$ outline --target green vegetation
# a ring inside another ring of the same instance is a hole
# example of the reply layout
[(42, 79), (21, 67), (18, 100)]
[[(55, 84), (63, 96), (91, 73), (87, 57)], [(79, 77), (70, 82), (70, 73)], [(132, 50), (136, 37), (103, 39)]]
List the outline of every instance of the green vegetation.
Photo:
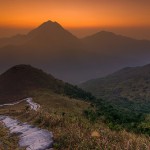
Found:
[[(96, 107), (96, 112), (94, 112), (94, 117), (95, 115), (97, 119), (102, 118), (108, 125), (111, 129), (121, 130), (125, 129), (128, 131), (137, 133), (141, 133), (145, 134), (150, 135), (150, 121), (149, 117), (150, 113), (150, 83), (150, 70), (150, 65), (145, 65), (147, 66), (139, 67), (132, 67), (134, 68), (127, 67), (103, 78), (96, 79), (89, 81), (86, 82), (79, 86), (84, 89), (84, 90), (92, 92), (98, 99), (99, 100), (92, 101), (94, 106)], [(93, 117), (91, 110), (87, 110), (91, 115)], [(89, 114), (87, 112), (88, 116), (87, 116), (89, 119)]]
[[(32, 92), (33, 100), (41, 105), (41, 109), (37, 112), (27, 109), (25, 102), (14, 106), (6, 106), (0, 109), (0, 114), (6, 114), (16, 118), (24, 122), (38, 126), (38, 127), (47, 129), (53, 132), (54, 136), (54, 149), (72, 150), (76, 149), (89, 150), (110, 149), (123, 150), (127, 149), (134, 150), (148, 150), (150, 145), (150, 138), (145, 136), (141, 134), (130, 133), (124, 130), (112, 131), (107, 125), (102, 118), (102, 117), (98, 119), (94, 118), (97, 113), (96, 109), (95, 109), (94, 105), (90, 104), (90, 103), (74, 99), (68, 98), (68, 97), (44, 90), (36, 90)], [(90, 115), (93, 111), (95, 113), (92, 119)], [(83, 110), (91, 110), (91, 112), (87, 112)], [(86, 113), (90, 113), (88, 119)]]
[(89, 110), (89, 108), (84, 111), (85, 116), (90, 120), (94, 121), (97, 120), (101, 120), (109, 126), (109, 128), (118, 131), (118, 130), (120, 131), (125, 129), (126, 130), (130, 132), (132, 132), (140, 134), (145, 134), (149, 136), (150, 134), (150, 121), (149, 114), (147, 114), (139, 112), (136, 109), (135, 111), (131, 109), (120, 106), (122, 107), (120, 107), (107, 102), (101, 99), (97, 99), (99, 100), (95, 100), (92, 105), (96, 108), (94, 110), (90, 108)]

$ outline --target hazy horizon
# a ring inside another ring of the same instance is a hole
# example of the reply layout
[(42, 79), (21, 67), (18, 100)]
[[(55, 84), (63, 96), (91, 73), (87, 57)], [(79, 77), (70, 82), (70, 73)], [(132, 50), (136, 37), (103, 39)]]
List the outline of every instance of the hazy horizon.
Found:
[[(123, 1), (125, 0), (78, 0), (74, 1), (66, 0), (65, 1), (59, 0), (51, 1), (53, 0), (32, 0), (28, 1), (14, 0), (15, 1), (6, 0), (1, 2), (0, 9), (1, 9), (0, 32), (0, 51), (1, 71), (9, 66), (22, 63), (34, 65), (43, 69), (63, 80), (76, 83), (85, 80), (105, 75), (123, 67), (141, 65), (149, 63), (150, 49), (150, 8), (149, 10), (150, 1), (146, 0), (140, 1), (142, 0), (133, 1), (129, 0)], [(10, 37), (14, 35), (16, 37), (3, 39), (2, 37)], [(27, 36), (16, 36), (18, 34), (24, 34)], [(110, 31), (108, 32), (99, 32), (101, 31)], [(135, 39), (142, 39), (140, 41)], [(111, 32), (116, 34), (109, 33)]]
[[(101, 31), (107, 31), (112, 32), (116, 34), (118, 34), (129, 37), (136, 39), (144, 40), (142, 39), (150, 40), (150, 27), (97, 27), (91, 28), (93, 27), (77, 28), (71, 28), (63, 27), (77, 37), (79, 38), (83, 38), (90, 35), (94, 34)], [(8, 27), (4, 28), (5, 27), (0, 27), (0, 38), (11, 37), (20, 34), (26, 35), (27, 34), (35, 28), (39, 26), (34, 26), (36, 27), (28, 28), (12, 28)], [(41, 24), (43, 23), (42, 21)]]
[(74, 1), (66, 0), (65, 1), (59, 0), (52, 1), (46, 0), (41, 1), (39, 0), (33, 1), (35, 0), (25, 1), (16, 0), (12, 1), (7, 0), (1, 1), (0, 10), (1, 8), (0, 21), (0, 37), (7, 37), (18, 34), (24, 34), (35, 28), (44, 22), (48, 20), (56, 21), (60, 24), (66, 29), (70, 31), (78, 37), (83, 37), (94, 33), (103, 30), (105, 30), (113, 32), (138, 39), (150, 39), (150, 21), (149, 19), (150, 13), (149, 9), (150, 1), (146, 0), (141, 1), (139, 0), (135, 1), (125, 0), (127, 1), (119, 0), (113, 0), (115, 1), (109, 0), (104, 1), (102, 0), (78, 0)]

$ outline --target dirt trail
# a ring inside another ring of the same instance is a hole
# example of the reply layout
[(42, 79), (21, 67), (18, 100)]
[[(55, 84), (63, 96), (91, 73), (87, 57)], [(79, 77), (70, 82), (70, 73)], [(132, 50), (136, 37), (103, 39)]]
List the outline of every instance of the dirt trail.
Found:
[[(22, 147), (26, 147), (26, 150), (45, 150), (49, 148), (52, 148), (53, 142), (53, 137), (52, 132), (50, 132), (47, 130), (41, 129), (34, 126), (30, 125), (26, 123), (22, 123), (15, 119), (10, 118), (12, 117), (6, 116), (0, 116), (0, 122), (1, 122), (8, 128), (9, 128), (10, 133), (14, 133), (18, 135), (20, 140), (19, 141), (19, 146)], [(23, 99), (29, 104), (30, 108), (36, 111), (40, 108), (40, 105), (36, 103), (33, 102), (32, 98), (26, 98), (28, 99)], [(14, 105), (20, 103), (18, 102), (17, 103), (9, 104), (6, 105)], [(5, 104), (2, 106), (6, 106)]]

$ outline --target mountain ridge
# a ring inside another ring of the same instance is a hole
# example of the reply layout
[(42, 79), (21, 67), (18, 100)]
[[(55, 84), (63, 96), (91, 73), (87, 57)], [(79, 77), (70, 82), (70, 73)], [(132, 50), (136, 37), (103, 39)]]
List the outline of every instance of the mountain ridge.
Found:
[(32, 91), (36, 90), (40, 89), (39, 90), (43, 89), (44, 90), (48, 90), (55, 93), (73, 98), (81, 99), (86, 100), (92, 99), (94, 98), (91, 94), (86, 92), (81, 89), (77, 88), (77, 87), (70, 84), (57, 79), (51, 75), (46, 73), (40, 69), (35, 68), (29, 65), (20, 64), (22, 65), (17, 65), (12, 67), (2, 74), (0, 76), (0, 86), (1, 84), (0, 91), (0, 103), (4, 103), (16, 101), (23, 98), (30, 97), (29, 93), (32, 93)]
[(102, 78), (98, 78), (96, 79), (90, 80), (80, 85), (79, 87), (83, 88), (85, 90), (90, 92), (94, 95), (98, 97), (102, 97), (110, 99), (118, 98), (119, 100), (119, 97), (126, 98), (131, 101), (141, 101), (146, 102), (144, 101), (149, 101), (150, 95), (149, 96), (150, 85), (149, 87), (150, 79), (150, 64), (147, 64), (147, 65), (135, 67), (127, 67), (115, 72), (114, 73)]

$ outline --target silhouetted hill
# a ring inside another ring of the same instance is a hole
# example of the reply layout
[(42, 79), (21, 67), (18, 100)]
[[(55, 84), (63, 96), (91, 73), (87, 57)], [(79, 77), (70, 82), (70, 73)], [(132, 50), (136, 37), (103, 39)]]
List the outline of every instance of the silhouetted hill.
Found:
[[(50, 21), (45, 22), (38, 27), (27, 34), (27, 36), (29, 36), (31, 38), (36, 38), (42, 40), (45, 40), (41, 38), (45, 38), (46, 41), (48, 40), (50, 43), (50, 40), (56, 41), (55, 40), (60, 42), (59, 40), (65, 41), (66, 43), (65, 39), (70, 40), (78, 41), (78, 38), (77, 38), (69, 32), (62, 27), (59, 23), (55, 22), (53, 22), (49, 20)], [(69, 45), (69, 40), (68, 43)], [(42, 41), (44, 42), (46, 42), (44, 41)], [(53, 44), (52, 42), (51, 44)]]
[(120, 56), (122, 57), (128, 55), (131, 57), (133, 57), (134, 54), (136, 58), (137, 53), (138, 54), (142, 54), (149, 53), (150, 55), (150, 41), (142, 40), (138, 40), (131, 38), (120, 35), (115, 34), (111, 32), (102, 31), (85, 38), (84, 37), (83, 41), (89, 50), (95, 51), (103, 55), (104, 54), (109, 56), (110, 55), (114, 55), (119, 57)]
[(150, 64), (140, 67), (128, 67), (118, 71), (114, 73), (103, 78), (101, 78), (90, 80), (80, 85), (84, 90), (89, 91), (93, 94), (98, 97), (102, 97), (106, 99), (106, 100), (110, 100), (115, 99), (116, 101), (120, 99), (118, 98), (124, 98), (124, 100), (134, 101), (141, 102), (150, 102)]
[(0, 38), (0, 48), (10, 45), (20, 45), (26, 42), (27, 38), (26, 35), (18, 35), (20, 34), (13, 36), (14, 37), (4, 38)]
[(49, 90), (55, 93), (60, 94), (79, 99), (83, 99), (86, 100), (91, 99), (93, 98), (90, 93), (85, 92), (77, 87), (70, 84), (64, 82), (53, 77), (53, 76), (46, 73), (39, 69), (33, 67), (29, 65), (18, 65), (11, 68), (1, 75), (0, 76), (0, 103), (4, 103), (21, 99), (25, 97), (31, 96), (33, 95), (28, 95), (28, 91), (30, 94), (32, 90), (42, 89)]
[(73, 35), (62, 27), (61, 25), (56, 22), (48, 21), (44, 23), (37, 28), (31, 31), (27, 36), (29, 40), (27, 41), (26, 46), (31, 47), (39, 51), (44, 49), (45, 52), (47, 49), (47, 53), (52, 54), (53, 54), (53, 57), (56, 52), (56, 55), (60, 55), (58, 54), (62, 53), (60, 54), (67, 53), (68, 56), (68, 54), (73, 52), (74, 48), (77, 47), (76, 51), (80, 50), (79, 49), (80, 40)]

